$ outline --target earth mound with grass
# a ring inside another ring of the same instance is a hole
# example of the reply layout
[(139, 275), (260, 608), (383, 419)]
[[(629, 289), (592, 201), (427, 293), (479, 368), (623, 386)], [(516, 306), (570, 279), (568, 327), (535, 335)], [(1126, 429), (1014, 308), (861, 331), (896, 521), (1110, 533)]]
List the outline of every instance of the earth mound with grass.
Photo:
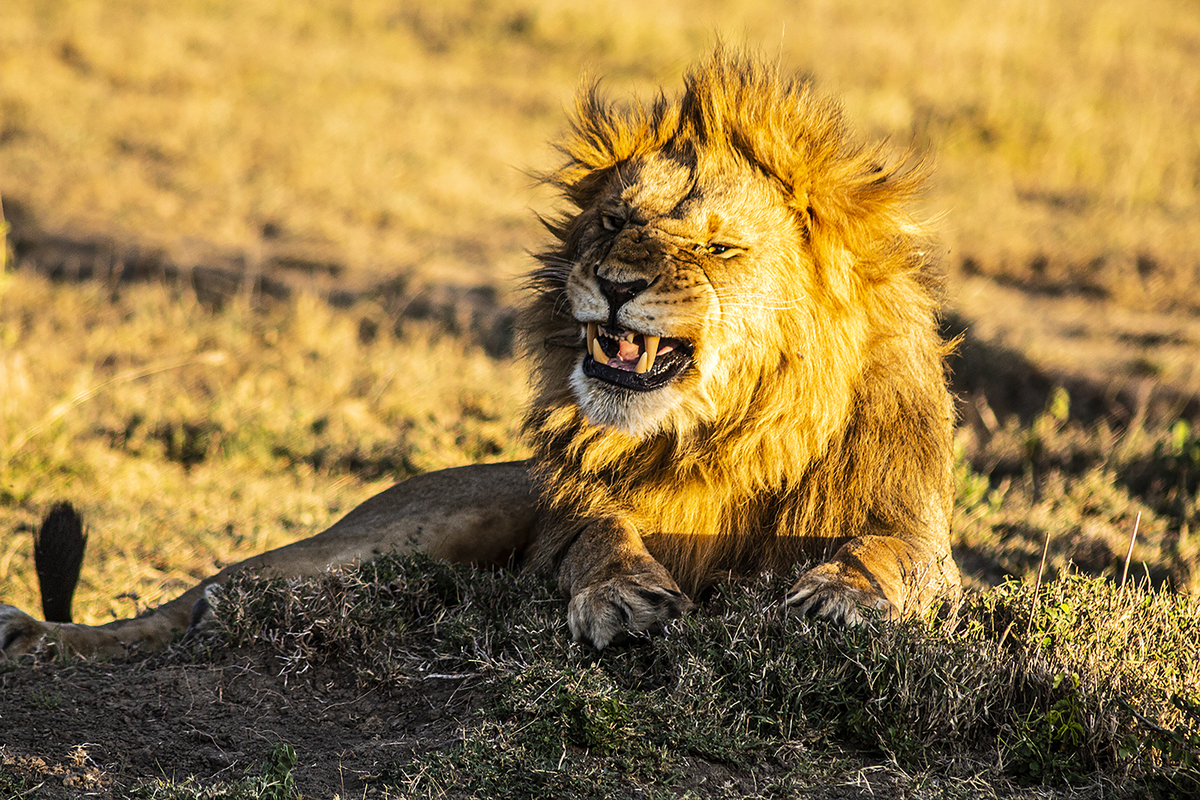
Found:
[(888, 796), (1022, 797), (1035, 786), (1040, 797), (1181, 797), (1200, 790), (1200, 720), (1195, 665), (1200, 658), (1200, 607), (1182, 596), (1067, 573), (1038, 589), (1012, 582), (923, 620), (897, 626), (878, 622), (848, 631), (790, 616), (777, 601), (793, 576), (765, 576), (754, 583), (720, 587), (662, 635), (599, 654), (567, 641), (560, 600), (532, 577), (451, 567), (420, 558), (388, 556), (363, 567), (301, 581), (239, 577), (221, 594), (211, 627), (160, 655), (120, 663), (30, 664), (1, 673), (7, 725), (28, 737), (19, 747), (4, 746), (2, 784), (15, 797), (200, 797), (534, 797), (851, 797), (868, 790)]

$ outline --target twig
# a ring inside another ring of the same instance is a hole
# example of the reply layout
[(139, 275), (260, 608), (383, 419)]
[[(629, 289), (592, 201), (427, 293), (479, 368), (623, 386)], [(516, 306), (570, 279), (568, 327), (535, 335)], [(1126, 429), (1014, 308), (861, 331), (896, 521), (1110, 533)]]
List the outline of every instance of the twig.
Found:
[(1186, 742), (1179, 732), (1158, 724), (1133, 708), (1129, 702), (1122, 698), (1116, 698), (1116, 702), (1135, 718), (1141, 724), (1152, 731), (1170, 738), (1174, 745), (1194, 756), (1200, 756), (1200, 750)]
[(1005, 628), (1002, 634), (997, 643), (997, 649), (1003, 648), (1003, 645), (1012, 629), (1014, 622), (1010, 622)]
[(1133, 549), (1140, 524), (1140, 520), (1141, 512), (1139, 511), (1136, 518), (1134, 528), (1130, 537), (1127, 553), (1125, 558), (1121, 584), (1122, 590), (1125, 585)]

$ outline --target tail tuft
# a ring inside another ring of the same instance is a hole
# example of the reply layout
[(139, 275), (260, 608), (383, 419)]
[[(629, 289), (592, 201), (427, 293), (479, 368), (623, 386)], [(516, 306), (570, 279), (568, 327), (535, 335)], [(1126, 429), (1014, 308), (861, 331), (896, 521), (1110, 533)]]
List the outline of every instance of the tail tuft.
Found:
[(36, 537), (34, 554), (35, 564), (41, 590), (44, 618), (51, 622), (71, 622), (71, 603), (80, 572), (85, 551), (87, 537), (80, 517), (70, 503), (62, 502), (55, 505), (46, 516)]

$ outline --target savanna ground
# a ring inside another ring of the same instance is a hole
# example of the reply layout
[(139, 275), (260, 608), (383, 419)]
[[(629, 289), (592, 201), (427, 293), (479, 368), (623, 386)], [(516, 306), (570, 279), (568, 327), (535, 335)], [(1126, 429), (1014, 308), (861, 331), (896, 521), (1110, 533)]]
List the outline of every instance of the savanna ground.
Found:
[(927, 213), (940, 216), (949, 282), (945, 330), (965, 337), (952, 367), (962, 415), (954, 546), (971, 590), (964, 605), (917, 624), (840, 633), (785, 616), (774, 607), (791, 575), (718, 590), (665, 637), (595, 656), (567, 643), (561, 601), (534, 578), (396, 561), (296, 585), (242, 581), (228, 590), (215, 628), (163, 655), (121, 662), (0, 665), (0, 796), (36, 797), (685, 796), (1183, 796), (1200, 791), (1200, 211), (1200, 13), (1191, 2), (989, 3), (550, 2), (343, 3), (8, 0), (0, 8), (0, 191), (8, 232), (0, 305), (0, 600), (37, 610), (31, 531), (51, 503), (68, 498), (86, 515), (90, 536), (75, 618), (92, 624), (150, 608), (225, 564), (313, 533), (397, 479), (443, 466), (522, 456), (517, 434), (524, 374), (511, 357), (511, 303), (552, 200), (528, 175), (555, 162), (549, 145), (582, 72), (604, 75), (611, 91), (649, 94), (710, 47), (714, 30), (769, 51), (841, 97), (858, 130), (938, 155)]

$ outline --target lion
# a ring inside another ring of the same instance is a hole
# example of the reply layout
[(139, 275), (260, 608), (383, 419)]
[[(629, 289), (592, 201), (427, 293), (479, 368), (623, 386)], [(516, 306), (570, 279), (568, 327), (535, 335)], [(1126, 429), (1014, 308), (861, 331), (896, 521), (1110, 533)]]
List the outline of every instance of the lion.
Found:
[(523, 428), (533, 451), (529, 461), (461, 467), (410, 478), (360, 505), (326, 531), (227, 568), (144, 616), (93, 627), (40, 621), (10, 606), (0, 607), (0, 644), (8, 656), (26, 651), (44, 638), (78, 654), (112, 654), (161, 647), (209, 613), (208, 588), (247, 568), (298, 577), (398, 550), (474, 564), (518, 564), (547, 573), (567, 597), (567, 622), (572, 639), (600, 649), (636, 634), (655, 631), (693, 608), (693, 599), (718, 580), (820, 560), (801, 575), (782, 600), (797, 613), (845, 624), (919, 614), (962, 588), (950, 548), (953, 410), (936, 316), (940, 283), (928, 229), (906, 210), (927, 180), (925, 163), (855, 141), (836, 102), (753, 55), (720, 47), (687, 73), (681, 94), (622, 105), (609, 100), (595, 84), (582, 90), (560, 147), (564, 163), (543, 178), (559, 190), (570, 210), (545, 222), (553, 242), (537, 259), (519, 322), (523, 356), (530, 360), (534, 384)]

